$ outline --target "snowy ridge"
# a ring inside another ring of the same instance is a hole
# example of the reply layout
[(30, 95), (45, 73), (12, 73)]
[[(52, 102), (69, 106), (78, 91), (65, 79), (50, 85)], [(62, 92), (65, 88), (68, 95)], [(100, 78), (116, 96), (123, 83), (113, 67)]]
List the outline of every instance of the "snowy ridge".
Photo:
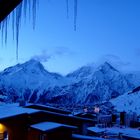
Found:
[[(56, 73), (51, 73), (44, 69), (43, 65), (39, 62), (35, 60), (30, 60), (26, 62), (6, 69), (0, 73), (0, 102), (17, 102), (20, 98), (24, 99), (28, 102), (46, 104), (46, 103), (67, 104), (94, 104), (103, 101), (109, 100), (125, 93), (131, 90), (140, 84), (140, 77), (132, 74), (123, 74), (108, 63), (106, 62), (99, 66), (98, 68), (93, 65), (89, 65), (82, 67), (74, 72), (67, 75), (68, 76), (63, 76)], [(133, 82), (135, 78), (137, 82)], [(133, 77), (133, 81), (131, 78), (129, 77)]]
[[(78, 70), (77, 70), (71, 74), (68, 75), (69, 78), (73, 78), (74, 79), (74, 83), (73, 83), (67, 88), (67, 92), (69, 92), (69, 97), (71, 96), (77, 97), (71, 100), (74, 101), (78, 103), (93, 103), (105, 100), (110, 100), (108, 99), (114, 98), (126, 92), (135, 87), (135, 85), (134, 84), (129, 82), (125, 76), (120, 72), (111, 66), (109, 63), (105, 62), (105, 63), (96, 68), (92, 67), (94, 66), (89, 66), (83, 67)], [(66, 96), (68, 94), (64, 95)], [(69, 98), (68, 97), (64, 97), (67, 98)]]
[(0, 73), (0, 89), (1, 95), (8, 95), (8, 99), (6, 100), (14, 100), (11, 98), (15, 97), (14, 101), (19, 97), (26, 95), (25, 96), (26, 100), (28, 95), (28, 102), (30, 99), (33, 95), (33, 93), (35, 97), (34, 101), (36, 101), (38, 97), (43, 91), (56, 86), (56, 85), (59, 86), (65, 85), (69, 83), (69, 80), (66, 78), (58, 74), (52, 73), (50, 73), (44, 69), (43, 65), (39, 62), (34, 60), (31, 60), (23, 64), (19, 64), (15, 66), (7, 68), (7, 69)]

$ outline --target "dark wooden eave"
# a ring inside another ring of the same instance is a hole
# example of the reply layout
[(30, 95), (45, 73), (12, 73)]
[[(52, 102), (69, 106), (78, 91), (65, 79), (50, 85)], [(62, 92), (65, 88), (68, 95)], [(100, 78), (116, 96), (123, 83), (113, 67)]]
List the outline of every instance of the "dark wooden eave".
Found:
[(18, 5), (23, 1), (21, 0), (0, 0), (0, 22), (4, 20)]

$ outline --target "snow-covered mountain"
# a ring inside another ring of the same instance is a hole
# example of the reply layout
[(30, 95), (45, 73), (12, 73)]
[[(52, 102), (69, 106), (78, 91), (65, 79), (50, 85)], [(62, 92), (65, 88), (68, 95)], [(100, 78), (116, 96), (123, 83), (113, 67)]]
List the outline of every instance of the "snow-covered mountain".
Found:
[(110, 101), (115, 107), (115, 109), (121, 112), (123, 111), (131, 113), (132, 112), (134, 112), (140, 115), (140, 86), (134, 89), (130, 92), (128, 92), (114, 99), (110, 100)]
[[(0, 73), (0, 101), (11, 102), (16, 102), (19, 98), (23, 98), (29, 102), (41, 103), (46, 104), (47, 102), (51, 103), (68, 104), (83, 104), (94, 103), (106, 100), (117, 97), (122, 94), (131, 90), (139, 84), (140, 86), (140, 77), (134, 75), (128, 74), (123, 74), (108, 63), (106, 62), (98, 67), (94, 67), (94, 65), (90, 65), (82, 67), (74, 72), (67, 75), (68, 76), (63, 76), (56, 73), (51, 73), (44, 69), (43, 65), (39, 62), (35, 60), (31, 60), (29, 61), (6, 69)], [(137, 82), (134, 82), (135, 77)], [(134, 79), (132, 81), (131, 75)]]
[(88, 66), (80, 68), (80, 69), (75, 71), (72, 73), (67, 75), (68, 78), (73, 79), (71, 84), (69, 86), (65, 87), (65, 90), (63, 90), (63, 94), (61, 95), (57, 95), (53, 98), (51, 99), (54, 99), (54, 102), (58, 101), (61, 103), (64, 98), (64, 101), (68, 103), (70, 99), (70, 101), (76, 103), (93, 103), (105, 100), (109, 100), (110, 98), (114, 98), (130, 90), (136, 86), (134, 84), (129, 82), (129, 80), (125, 77), (127, 76), (123, 74), (110, 65), (109, 63), (105, 62), (105, 63), (96, 68), (92, 66)]
[(51, 73), (45, 70), (43, 66), (40, 62), (33, 60), (31, 60), (23, 64), (19, 64), (15, 66), (7, 68), (7, 69), (0, 73), (0, 92), (4, 93), (2, 94), (4, 95), (8, 95), (8, 100), (15, 98), (14, 101), (17, 100), (18, 97), (25, 96), (28, 101), (32, 98), (33, 95), (36, 96), (36, 100), (35, 98), (34, 101), (37, 100), (38, 96), (45, 90), (49, 89), (50, 87), (52, 88), (56, 86), (60, 86), (68, 84), (69, 82), (68, 78), (62, 76), (56, 73)]

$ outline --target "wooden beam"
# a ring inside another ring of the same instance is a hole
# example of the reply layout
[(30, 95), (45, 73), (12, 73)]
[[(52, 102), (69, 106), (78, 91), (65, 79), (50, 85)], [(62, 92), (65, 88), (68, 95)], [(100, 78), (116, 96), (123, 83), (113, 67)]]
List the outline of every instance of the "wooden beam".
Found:
[(4, 20), (18, 5), (23, 1), (21, 0), (0, 0), (0, 22)]

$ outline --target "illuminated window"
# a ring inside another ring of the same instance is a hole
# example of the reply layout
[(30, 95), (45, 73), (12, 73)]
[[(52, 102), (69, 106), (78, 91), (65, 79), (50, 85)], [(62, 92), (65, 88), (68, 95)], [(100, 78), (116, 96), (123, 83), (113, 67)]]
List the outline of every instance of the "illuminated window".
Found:
[(4, 125), (2, 124), (0, 124), (0, 133), (4, 133), (6, 129)]

